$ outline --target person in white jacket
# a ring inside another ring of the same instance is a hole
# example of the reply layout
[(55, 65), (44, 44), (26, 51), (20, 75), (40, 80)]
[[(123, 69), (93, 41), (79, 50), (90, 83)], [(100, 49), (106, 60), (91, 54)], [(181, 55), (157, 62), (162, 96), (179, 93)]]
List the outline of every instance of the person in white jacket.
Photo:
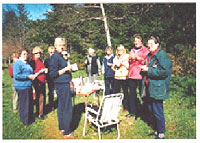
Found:
[(114, 89), (114, 93), (120, 93), (121, 87), (123, 90), (124, 95), (123, 104), (123, 110), (124, 112), (128, 111), (128, 80), (129, 64), (129, 54), (126, 53), (126, 50), (122, 44), (121, 44), (117, 46), (116, 55), (114, 59), (113, 60), (113, 65), (112, 67), (115, 72)]

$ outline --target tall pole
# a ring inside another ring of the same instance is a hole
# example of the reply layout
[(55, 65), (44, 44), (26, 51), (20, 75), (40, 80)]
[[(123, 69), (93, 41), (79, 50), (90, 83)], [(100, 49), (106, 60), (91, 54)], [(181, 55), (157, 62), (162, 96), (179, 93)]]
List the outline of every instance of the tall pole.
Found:
[(107, 22), (107, 19), (105, 15), (105, 11), (102, 3), (100, 3), (101, 11), (102, 9), (103, 20), (104, 22), (105, 30), (107, 37), (107, 42), (108, 46), (112, 47), (111, 46), (111, 41), (110, 34)]

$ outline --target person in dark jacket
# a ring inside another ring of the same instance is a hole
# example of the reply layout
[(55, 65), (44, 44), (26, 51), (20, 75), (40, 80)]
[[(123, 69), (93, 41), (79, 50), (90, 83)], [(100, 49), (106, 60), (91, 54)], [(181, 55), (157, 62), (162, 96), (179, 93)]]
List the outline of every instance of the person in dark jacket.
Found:
[(113, 53), (113, 49), (112, 51), (111, 47), (107, 46), (106, 50), (104, 51), (106, 51), (106, 55), (103, 59), (102, 73), (104, 73), (105, 89), (105, 95), (113, 94), (114, 92), (114, 77), (115, 73), (112, 68), (114, 56)]
[(88, 53), (89, 54), (86, 59), (85, 61), (86, 71), (89, 78), (89, 82), (91, 83), (98, 79), (98, 73), (100, 76), (101, 72), (101, 66), (99, 58), (96, 56), (95, 51), (95, 50), (91, 48), (89, 48)]
[(146, 99), (145, 101), (148, 107), (149, 113), (153, 116), (152, 120), (154, 132), (154, 133), (150, 135), (155, 135), (157, 139), (162, 139), (164, 138), (165, 126), (165, 121), (163, 105), (163, 100), (167, 99), (169, 95), (169, 89), (170, 81), (172, 70), (172, 65), (171, 61), (165, 52), (161, 49), (159, 43), (160, 45), (159, 37), (155, 36), (151, 36), (148, 40), (148, 47), (150, 51), (150, 52), (147, 57), (147, 59), (145, 65), (141, 66), (141, 71), (142, 69), (144, 75), (142, 83), (142, 94), (141, 96)]
[(51, 57), (55, 51), (55, 48), (52, 46), (51, 45), (48, 49), (49, 57), (46, 59), (45, 59), (44, 63), (46, 68), (48, 69), (48, 73), (46, 75), (47, 82), (48, 86), (48, 90), (49, 102), (49, 106), (51, 110), (54, 110), (54, 84), (53, 80), (50, 76), (49, 74), (50, 68), (50, 61)]
[(67, 64), (65, 59), (63, 58), (61, 54), (62, 52), (65, 48), (66, 43), (64, 38), (56, 38), (55, 41), (54, 45), (56, 49), (56, 50), (52, 56), (51, 58), (50, 65), (50, 75), (51, 77), (54, 81), (54, 85), (56, 92), (58, 96), (58, 124), (60, 132), (64, 134), (64, 138), (66, 139), (70, 139), (74, 138), (73, 134), (71, 132), (70, 126), (72, 119), (72, 100), (69, 83), (71, 79), (71, 75), (70, 73), (72, 69), (71, 65), (69, 65)]
[(28, 50), (26, 49), (20, 49), (19, 54), (19, 59), (17, 59), (13, 66), (13, 72), (14, 86), (18, 94), (19, 98), (19, 109), (20, 119), (23, 123), (24, 125), (28, 125), (32, 122), (33, 108), (32, 89), (32, 80), (34, 80), (36, 78), (37, 74), (34, 74), (33, 71), (32, 67), (30, 65), (27, 61), (28, 59)]

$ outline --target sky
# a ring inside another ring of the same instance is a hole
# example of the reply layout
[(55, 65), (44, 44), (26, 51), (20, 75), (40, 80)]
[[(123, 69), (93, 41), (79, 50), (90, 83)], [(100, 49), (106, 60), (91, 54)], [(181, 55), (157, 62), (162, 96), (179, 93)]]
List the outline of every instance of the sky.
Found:
[[(25, 4), (25, 8), (27, 12), (28, 10), (29, 14), (28, 17), (30, 20), (45, 19), (45, 16), (43, 14), (47, 12), (52, 9), (52, 8), (53, 7), (48, 4)], [(2, 4), (2, 9), (7, 9), (7, 7), (9, 7), (13, 9), (17, 9), (17, 4)]]

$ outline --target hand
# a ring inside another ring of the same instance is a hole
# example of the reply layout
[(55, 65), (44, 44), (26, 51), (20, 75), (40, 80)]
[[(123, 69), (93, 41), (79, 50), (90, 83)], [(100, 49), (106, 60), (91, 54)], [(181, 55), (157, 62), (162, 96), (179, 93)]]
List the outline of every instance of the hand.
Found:
[(27, 77), (31, 80), (33, 80), (38, 76), (36, 74), (32, 74)]
[(71, 65), (67, 65), (69, 66), (65, 67), (65, 71), (72, 71), (72, 66)]
[(148, 70), (148, 67), (145, 65), (141, 66), (140, 65), (141, 70), (145, 72), (149, 71)]
[(138, 60), (142, 59), (141, 58), (140, 56), (136, 55), (135, 54), (135, 59)]
[(106, 63), (108, 64), (106, 65), (111, 67), (113, 64), (111, 63)]

